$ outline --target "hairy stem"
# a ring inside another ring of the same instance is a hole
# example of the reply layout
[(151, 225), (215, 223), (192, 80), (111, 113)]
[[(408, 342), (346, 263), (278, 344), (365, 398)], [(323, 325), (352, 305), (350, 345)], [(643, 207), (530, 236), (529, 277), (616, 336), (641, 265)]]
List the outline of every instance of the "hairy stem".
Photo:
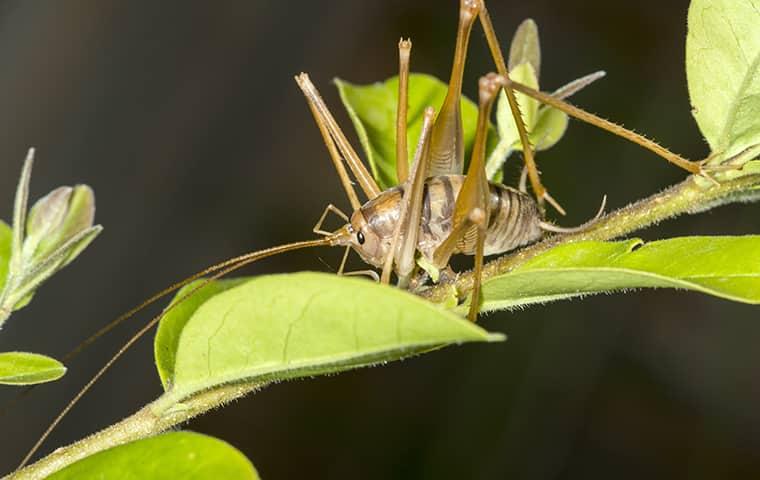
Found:
[(142, 408), (134, 414), (103, 430), (67, 446), (58, 449), (37, 462), (7, 476), (6, 480), (23, 480), (42, 479), (77, 461), (104, 450), (136, 440), (156, 435), (199, 415), (263, 387), (262, 383), (251, 383), (222, 386), (193, 396), (187, 399), (176, 399), (170, 391)]

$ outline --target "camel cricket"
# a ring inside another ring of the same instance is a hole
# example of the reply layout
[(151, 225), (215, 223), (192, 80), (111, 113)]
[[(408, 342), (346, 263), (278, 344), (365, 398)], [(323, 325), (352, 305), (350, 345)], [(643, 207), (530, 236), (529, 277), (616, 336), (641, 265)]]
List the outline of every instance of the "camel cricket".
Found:
[[(553, 94), (547, 94), (510, 80), (509, 73), (484, 0), (461, 0), (454, 58), (446, 97), (436, 113), (432, 106), (425, 109), (422, 129), (410, 167), (407, 152), (407, 105), (411, 41), (402, 39), (399, 44), (399, 80), (396, 125), (396, 169), (399, 185), (382, 192), (350, 144), (306, 73), (294, 77), (308, 103), (353, 210), (350, 217), (331, 204), (327, 206), (313, 231), (322, 238), (282, 245), (242, 255), (209, 267), (159, 292), (105, 326), (64, 357), (64, 362), (79, 353), (98, 338), (149, 305), (195, 280), (210, 275), (170, 305), (137, 332), (93, 377), (54, 420), (22, 462), (20, 468), (29, 460), (56, 426), (74, 405), (128, 348), (160, 321), (166, 313), (208, 283), (258, 260), (293, 250), (323, 246), (341, 246), (346, 248), (338, 273), (342, 275), (348, 252), (354, 249), (367, 264), (383, 270), (380, 276), (373, 270), (351, 273), (363, 273), (389, 284), (392, 272), (397, 275), (399, 288), (412, 289), (425, 283), (428, 274), (447, 273), (450, 258), (455, 254), (474, 255), (474, 283), (470, 296), (469, 319), (475, 322), (479, 308), (479, 294), (484, 255), (503, 253), (538, 240), (548, 231), (561, 233), (584, 230), (603, 213), (604, 201), (598, 215), (584, 226), (567, 229), (544, 221), (544, 203), (548, 203), (560, 212), (565, 213), (541, 183), (533, 152), (514, 92), (518, 91), (569, 115), (638, 144), (688, 172), (710, 178), (700, 162), (689, 161), (640, 135), (570, 104), (563, 100), (600, 77), (593, 74), (570, 83)], [(525, 166), (519, 189), (489, 182), (484, 171), (488, 123), (494, 101), (502, 89), (506, 95), (521, 143)], [(477, 125), (473, 149), (466, 175), (464, 171), (464, 144), (460, 101), (464, 68), (471, 29), (479, 18), (497, 71), (486, 75), (479, 80)], [(333, 233), (321, 229), (328, 212), (333, 212), (347, 223)], [(345, 163), (367, 199), (364, 203), (359, 200)], [(536, 199), (526, 193), (527, 179)]]

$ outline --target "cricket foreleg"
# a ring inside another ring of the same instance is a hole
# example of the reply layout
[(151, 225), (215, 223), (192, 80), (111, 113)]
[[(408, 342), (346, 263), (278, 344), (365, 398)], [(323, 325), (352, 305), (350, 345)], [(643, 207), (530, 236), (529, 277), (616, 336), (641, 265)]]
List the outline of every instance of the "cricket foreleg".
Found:
[(425, 173), (427, 168), (430, 133), (435, 112), (432, 107), (427, 107), (424, 113), (422, 130), (417, 145), (413, 161), (411, 176), (404, 185), (404, 193), (399, 217), (385, 261), (381, 278), (382, 283), (389, 283), (391, 271), (395, 260), (400, 286), (406, 286), (415, 264), (414, 258), (416, 253), (419, 229), (421, 218), (424, 184), (426, 177)]

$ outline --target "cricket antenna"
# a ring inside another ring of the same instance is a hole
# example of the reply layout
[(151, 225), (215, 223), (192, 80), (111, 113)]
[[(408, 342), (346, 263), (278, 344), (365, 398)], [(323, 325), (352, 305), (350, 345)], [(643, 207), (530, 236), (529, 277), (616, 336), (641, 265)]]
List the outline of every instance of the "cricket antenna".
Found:
[(248, 253), (211, 266), (163, 290), (131, 310), (116, 319), (84, 342), (72, 352), (79, 352), (97, 338), (144, 308), (166, 295), (209, 273), (216, 272), (210, 277), (206, 278), (200, 283), (167, 307), (133, 335), (90, 380), (74, 397), (55, 418), (23, 459), (17, 469), (23, 468), (57, 426), (68, 413), (89, 390), (129, 348), (156, 325), (168, 312), (188, 299), (196, 292), (210, 283), (247, 265), (262, 259), (291, 251), (308, 248), (335, 245), (336, 235), (331, 235), (320, 239), (296, 242)]
[[(110, 322), (81, 342), (61, 358), (61, 362), (65, 364), (74, 358), (100, 338), (108, 333), (124, 322), (143, 310), (169, 294), (174, 292), (194, 281), (207, 275), (209, 275), (248, 259), (251, 253), (248, 253), (217, 263), (191, 275), (184, 279), (154, 294), (139, 304)], [(0, 409), (0, 419), (12, 409), (16, 403), (25, 397), (40, 385), (33, 385), (25, 388), (5, 403)]]

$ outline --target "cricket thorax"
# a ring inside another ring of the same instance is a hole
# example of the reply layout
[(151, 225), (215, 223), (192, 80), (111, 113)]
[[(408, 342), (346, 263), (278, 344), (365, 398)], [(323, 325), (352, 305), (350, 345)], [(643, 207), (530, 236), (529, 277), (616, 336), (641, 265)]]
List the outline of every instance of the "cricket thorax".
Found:
[[(489, 219), (485, 242), (485, 254), (490, 255), (502, 253), (537, 240), (543, 235), (540, 226), (541, 217), (533, 199), (527, 195), (505, 185), (490, 183)], [(374, 266), (381, 267), (389, 250), (400, 213), (402, 197), (404, 192), (403, 187), (395, 187), (385, 191), (362, 206), (351, 218), (351, 224), (354, 230), (363, 234), (364, 243), (353, 246), (363, 259)], [(432, 260), (434, 252), (452, 231), (452, 220), (457, 196), (465, 179), (464, 175), (442, 175), (428, 178), (425, 183), (422, 206), (422, 218), (420, 223), (417, 248), (428, 260)], [(455, 252), (471, 255), (475, 252), (475, 235), (464, 235)]]

